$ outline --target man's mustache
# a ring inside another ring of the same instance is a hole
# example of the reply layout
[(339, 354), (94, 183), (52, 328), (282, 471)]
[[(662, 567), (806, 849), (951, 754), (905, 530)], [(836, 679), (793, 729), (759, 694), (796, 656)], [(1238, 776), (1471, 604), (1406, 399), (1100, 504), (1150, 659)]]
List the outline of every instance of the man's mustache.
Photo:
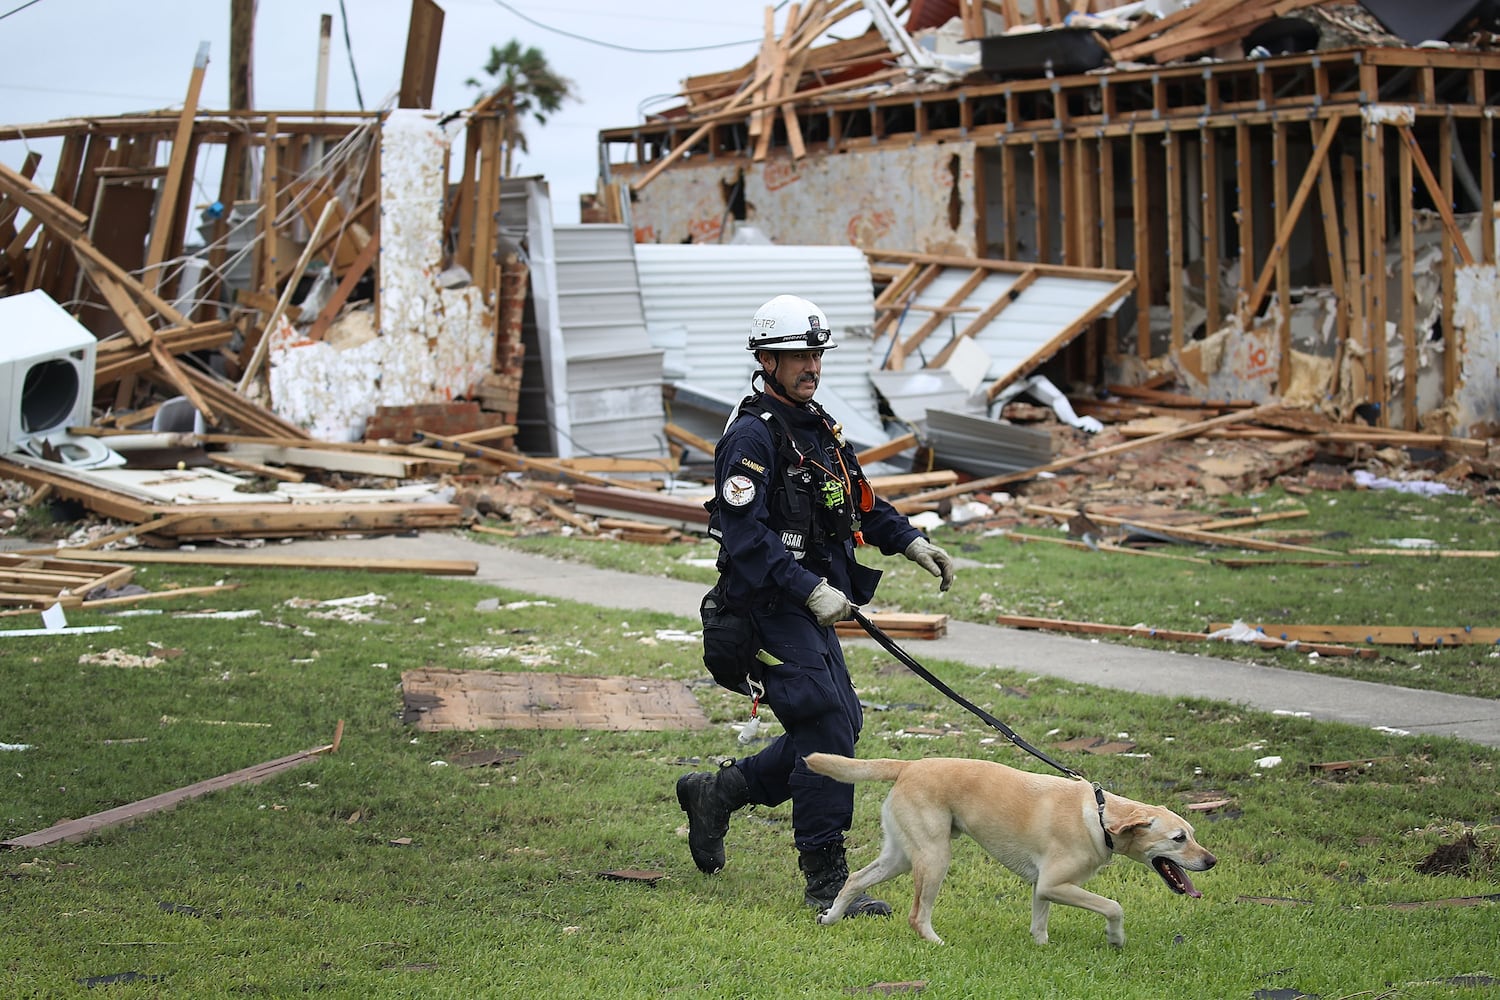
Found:
[(808, 382), (816, 386), (820, 380), (817, 374), (809, 372), (804, 372), (798, 376), (797, 383), (800, 384), (804, 382)]

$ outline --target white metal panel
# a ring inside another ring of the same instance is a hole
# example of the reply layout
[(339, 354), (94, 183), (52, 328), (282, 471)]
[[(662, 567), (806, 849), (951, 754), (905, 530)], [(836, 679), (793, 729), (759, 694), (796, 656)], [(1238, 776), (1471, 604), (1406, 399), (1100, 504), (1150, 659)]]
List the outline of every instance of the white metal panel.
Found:
[(556, 307), (563, 357), (548, 374), (549, 386), (562, 386), (567, 403), (569, 429), (565, 441), (559, 432), (557, 451), (563, 457), (579, 454), (604, 454), (625, 457), (656, 457), (667, 452), (662, 429), (665, 419), (661, 396), (663, 352), (653, 346), (647, 333), (637, 275), (632, 231), (623, 225), (586, 225), (553, 226)]
[(880, 428), (877, 400), (867, 372), (879, 362), (870, 333), (874, 320), (874, 292), (868, 260), (856, 247), (825, 246), (638, 244), (636, 254), (647, 327), (659, 347), (672, 350), (673, 360), (686, 370), (682, 382), (734, 401), (750, 392), (750, 378), (757, 366), (747, 347), (750, 319), (761, 304), (781, 293), (797, 294), (816, 303), (826, 314), (839, 347), (824, 354), (823, 382), (849, 411), (835, 412), (832, 401), (820, 394), (834, 418)]
[[(1127, 293), (1116, 279), (1108, 277), (1092, 278), (1042, 274), (1016, 292), (1013, 300), (972, 339), (990, 355), (991, 362), (985, 376), (987, 381), (1008, 380), (1029, 364), (1034, 368), (1037, 357), (1056, 337), (1102, 301), (1112, 298), (1111, 311)], [(907, 369), (922, 367), (943, 349), (956, 333), (964, 329), (995, 302), (1011, 294), (1020, 277), (1019, 273), (993, 271), (957, 303), (950, 303), (973, 272), (963, 267), (947, 267), (916, 296), (900, 327), (900, 336), (908, 336), (939, 307), (956, 307), (947, 323), (930, 333), (906, 359)]]

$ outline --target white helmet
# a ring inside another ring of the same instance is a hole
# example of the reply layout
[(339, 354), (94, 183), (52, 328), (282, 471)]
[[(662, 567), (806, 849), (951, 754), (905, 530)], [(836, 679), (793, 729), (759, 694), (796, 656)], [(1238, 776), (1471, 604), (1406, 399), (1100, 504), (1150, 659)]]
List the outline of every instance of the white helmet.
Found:
[(811, 349), (831, 349), (839, 346), (832, 341), (826, 314), (810, 300), (784, 293), (769, 300), (757, 310), (751, 322), (747, 350), (796, 351)]

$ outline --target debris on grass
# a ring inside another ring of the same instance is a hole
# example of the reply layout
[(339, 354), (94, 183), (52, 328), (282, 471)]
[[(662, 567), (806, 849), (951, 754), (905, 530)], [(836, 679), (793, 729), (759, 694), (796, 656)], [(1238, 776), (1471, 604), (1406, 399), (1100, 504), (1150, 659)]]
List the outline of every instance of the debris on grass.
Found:
[(1472, 830), (1464, 832), (1457, 840), (1438, 846), (1429, 855), (1416, 865), (1415, 870), (1422, 874), (1439, 876), (1450, 875), (1465, 877), (1485, 877), (1500, 860), (1500, 852), (1492, 845), (1480, 844)]

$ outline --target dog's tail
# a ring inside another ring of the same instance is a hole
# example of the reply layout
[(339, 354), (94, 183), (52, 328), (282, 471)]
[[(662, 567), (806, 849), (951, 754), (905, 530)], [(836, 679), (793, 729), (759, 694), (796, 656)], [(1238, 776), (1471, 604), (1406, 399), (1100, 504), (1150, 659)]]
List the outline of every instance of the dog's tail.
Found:
[(894, 781), (911, 762), (897, 759), (857, 759), (826, 753), (811, 753), (805, 759), (808, 767), (816, 772), (846, 783), (852, 783), (862, 780)]

